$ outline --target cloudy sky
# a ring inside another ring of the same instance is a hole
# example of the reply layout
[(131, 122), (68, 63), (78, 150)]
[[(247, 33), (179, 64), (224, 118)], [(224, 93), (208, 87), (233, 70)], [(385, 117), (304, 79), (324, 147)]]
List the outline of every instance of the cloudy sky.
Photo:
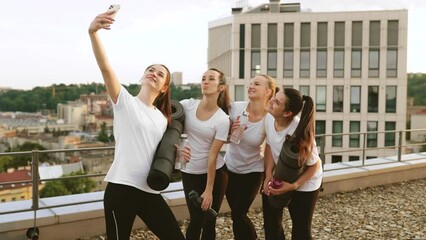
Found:
[[(152, 63), (165, 63), (172, 71), (181, 71), (185, 82), (197, 82), (207, 66), (207, 40), (208, 22), (231, 15), (231, 7), (235, 6), (235, 0), (100, 0), (93, 1), (83, 0), (64, 1), (52, 0), (12, 0), (2, 2), (3, 11), (0, 15), (0, 87), (9, 87), (21, 89), (30, 89), (36, 86), (49, 86), (53, 84), (61, 84), (102, 82), (101, 76), (93, 56), (87, 31), (88, 26), (94, 17), (107, 9), (110, 4), (115, 3), (121, 4), (121, 9), (117, 16), (111, 31), (100, 31), (109, 58), (122, 84), (137, 83), (145, 67)], [(302, 9), (309, 9), (315, 12), (398, 9), (408, 9), (408, 59), (407, 68), (408, 72), (426, 72), (426, 65), (423, 60), (426, 55), (426, 32), (424, 28), (426, 21), (426, 0), (300, 0)], [(249, 0), (249, 5), (254, 6), (268, 2), (268, 0)]]

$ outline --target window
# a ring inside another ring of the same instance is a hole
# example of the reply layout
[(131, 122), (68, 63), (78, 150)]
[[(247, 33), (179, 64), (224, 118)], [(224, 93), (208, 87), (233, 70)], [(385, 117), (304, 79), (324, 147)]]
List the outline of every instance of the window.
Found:
[(300, 47), (303, 48), (309, 48), (311, 47), (310, 40), (311, 37), (310, 30), (311, 32), (310, 23), (301, 23), (301, 32)]
[(371, 77), (379, 77), (379, 58), (380, 52), (379, 54), (379, 49), (370, 49), (369, 52), (369, 67), (368, 76)]
[(333, 89), (333, 112), (343, 112), (343, 102), (344, 96), (343, 98), (344, 93), (344, 89), (343, 86), (334, 86)]
[(267, 62), (267, 74), (273, 77), (277, 77), (277, 24), (268, 24), (268, 34), (267, 45), (268, 49)]
[(387, 86), (386, 89), (386, 113), (394, 113), (396, 112), (396, 108), (397, 100), (396, 101), (397, 87), (395, 86)]
[(370, 21), (369, 38), (369, 46), (372, 47), (372, 46), (376, 47), (380, 46), (380, 21)]
[(337, 78), (344, 77), (344, 50), (342, 49), (336, 49), (334, 52), (334, 77)]
[(370, 45), (369, 54), (369, 72), (368, 76), (371, 77), (379, 77), (379, 71), (380, 53), (379, 49), (380, 43), (380, 21), (370, 21), (369, 38), (369, 47)]
[(360, 108), (361, 94), (361, 87), (359, 86), (351, 86), (350, 106), (350, 111), (353, 112), (360, 112)]
[[(332, 130), (333, 132), (331, 133), (335, 134), (339, 133), (343, 133), (343, 121), (333, 121), (332, 123), (333, 125)], [(342, 139), (343, 139), (342, 135), (338, 135), (334, 136), (333, 134), (332, 139), (332, 146), (335, 147), (342, 147)]]
[(335, 22), (334, 37), (334, 46), (337, 47), (344, 47), (345, 45), (345, 22)]
[(284, 26), (284, 48), (291, 48), (291, 50), (294, 46), (294, 24), (292, 23), (285, 23)]
[(398, 54), (397, 49), (388, 48), (387, 50), (386, 67), (386, 76), (389, 77), (397, 77), (397, 66)]
[(261, 25), (259, 24), (252, 24), (251, 46), (252, 49), (251, 54), (251, 77), (254, 77), (256, 74), (260, 73), (261, 60), (260, 56), (261, 38)]
[(362, 53), (361, 49), (353, 49), (351, 53), (351, 77), (361, 77), (361, 69), (362, 63), (361, 65), (362, 59)]
[(260, 50), (252, 50), (251, 55), (251, 76), (253, 77), (258, 74), (260, 73)]
[(378, 123), (375, 121), (368, 121), (367, 124), (367, 132), (376, 132), (374, 133), (368, 133), (367, 136), (367, 147), (377, 147), (377, 135), (378, 135), (376, 131), (377, 131), (378, 127)]
[[(327, 133), (326, 132), (326, 126), (325, 121), (321, 120), (317, 120), (315, 124), (315, 135), (319, 135)], [(326, 139), (322, 137), (316, 137), (315, 141), (316, 139), (317, 146), (321, 146), (321, 142), (323, 138), (324, 140)]]
[(277, 47), (277, 24), (275, 23), (273, 24), (268, 24), (268, 36), (267, 43), (268, 49), (272, 48), (276, 49)]
[(327, 39), (328, 33), (327, 26), (327, 22), (319, 22), (317, 26), (317, 47), (327, 47)]
[(303, 95), (310, 96), (310, 86), (308, 85), (301, 85), (299, 88), (300, 93)]
[(325, 112), (326, 110), (326, 86), (317, 86), (316, 91), (316, 111), (319, 112)]
[(240, 39), (239, 43), (240, 47), (239, 54), (239, 77), (240, 79), (244, 79), (245, 57), (245, 24), (240, 24)]
[(235, 85), (235, 96), (234, 101), (243, 101), (244, 99), (244, 91), (245, 93), (244, 89), (245, 89), (244, 85)]
[(272, 77), (276, 77), (277, 75), (277, 50), (268, 50), (267, 69), (268, 67), (267, 74), (270, 75)]
[[(360, 134), (351, 134), (349, 137), (349, 147), (360, 147)], [(360, 122), (358, 121), (350, 121), (350, 132), (354, 132), (359, 133), (360, 131)]]
[(310, 38), (311, 34), (310, 33), (311, 30), (310, 23), (301, 23), (301, 29), (300, 48), (301, 46), (300, 55), (300, 77), (303, 78), (309, 78), (310, 76), (310, 46), (311, 48)]
[(398, 20), (390, 20), (388, 21), (387, 32), (387, 45), (390, 46), (397, 46), (398, 44), (398, 36), (399, 24)]
[(327, 50), (324, 50), (322, 49), (317, 51), (317, 78), (323, 78), (327, 76)]
[[(395, 146), (395, 139), (396, 133), (394, 132), (386, 132), (385, 135), (385, 146)], [(396, 130), (396, 123), (394, 122), (385, 122), (385, 131), (392, 131)]]
[(261, 25), (259, 24), (252, 24), (252, 28), (251, 43), (251, 48), (256, 48), (260, 49), (261, 45)]
[(300, 52), (300, 77), (303, 78), (309, 78), (310, 76), (310, 51), (308, 50), (304, 50)]
[(352, 47), (361, 47), (362, 45), (362, 22), (360, 21), (355, 21), (353, 22), (352, 23)]
[(284, 26), (284, 60), (283, 77), (286, 78), (292, 78), (293, 76), (293, 71), (294, 57), (293, 53), (294, 43), (294, 24), (292, 23), (285, 23)]
[(378, 112), (378, 100), (379, 95), (378, 90), (379, 92), (379, 87), (377, 86), (369, 86), (368, 89), (368, 112)]
[(317, 33), (317, 71), (316, 75), (318, 78), (322, 78), (326, 77), (327, 73), (327, 38), (328, 34), (327, 27), (327, 22), (318, 22)]
[(283, 76), (286, 78), (292, 78), (293, 76), (293, 63), (294, 59), (293, 50), (285, 50), (284, 53), (284, 71)]
[(244, 79), (245, 73), (244, 75), (245, 68), (244, 70), (245, 66), (245, 52), (244, 50), (240, 50), (239, 53), (239, 77), (240, 79)]
[(333, 164), (334, 163), (342, 162), (342, 156), (336, 155), (332, 155), (332, 160), (331, 158)]
[(361, 158), (359, 156), (349, 156), (349, 161), (357, 161)]

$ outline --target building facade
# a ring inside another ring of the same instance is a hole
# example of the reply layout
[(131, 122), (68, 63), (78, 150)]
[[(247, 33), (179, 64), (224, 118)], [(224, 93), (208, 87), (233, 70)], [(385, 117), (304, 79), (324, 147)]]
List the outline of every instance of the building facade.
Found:
[[(230, 95), (235, 101), (247, 99), (247, 88), (252, 77), (260, 73), (274, 77), (280, 87), (293, 87), (312, 97), (316, 105), (316, 134), (327, 134), (373, 132), (368, 134), (356, 134), (325, 137), (325, 147), (320, 151), (336, 152), (327, 158), (326, 162), (343, 162), (383, 156), (395, 155), (396, 149), (391, 147), (398, 144), (398, 134), (385, 131), (406, 129), (407, 75), (406, 71), (407, 55), (407, 10), (366, 11), (346, 12), (323, 12), (301, 11), (300, 3), (283, 4), (278, 0), (271, 0), (266, 3), (246, 11), (241, 8), (232, 8), (232, 16), (209, 22), (208, 66), (219, 68), (228, 76)], [(364, 147), (377, 148), (364, 153), (350, 152), (352, 148)]]

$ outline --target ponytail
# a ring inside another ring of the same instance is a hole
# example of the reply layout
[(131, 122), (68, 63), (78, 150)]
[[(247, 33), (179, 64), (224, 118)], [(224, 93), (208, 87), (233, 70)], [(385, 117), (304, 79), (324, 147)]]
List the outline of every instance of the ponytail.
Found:
[(299, 123), (293, 135), (289, 141), (293, 142), (299, 149), (299, 163), (305, 164), (307, 160), (311, 157), (314, 140), (315, 119), (314, 118), (314, 105), (313, 101), (311, 97), (305, 95), (301, 96), (300, 92), (294, 89), (290, 88), (285, 88), (284, 92), (288, 99), (286, 106), (288, 110), (292, 112), (294, 116), (298, 114), (302, 109)]

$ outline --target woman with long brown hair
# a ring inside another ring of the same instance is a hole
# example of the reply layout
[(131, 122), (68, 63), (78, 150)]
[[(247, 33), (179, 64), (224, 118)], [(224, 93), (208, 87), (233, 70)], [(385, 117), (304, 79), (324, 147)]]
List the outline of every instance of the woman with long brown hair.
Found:
[(137, 96), (132, 96), (119, 82), (108, 60), (97, 31), (101, 29), (109, 30), (114, 21), (112, 17), (113, 12), (107, 12), (97, 16), (91, 23), (88, 30), (96, 60), (103, 77), (108, 94), (113, 103), (114, 117), (114, 134), (116, 142), (114, 160), (105, 178), (108, 183), (104, 195), (104, 208), (107, 236), (109, 240), (116, 239), (129, 239), (135, 217), (140, 217), (151, 231), (161, 239), (175, 240), (184, 238), (176, 219), (165, 201), (158, 191), (151, 189), (146, 182), (156, 149), (166, 129), (171, 117), (170, 92), (170, 73), (166, 66), (159, 64), (153, 64), (146, 69), (141, 79), (141, 89)]
[[(229, 121), (228, 111), (230, 102), (225, 76), (220, 70), (212, 68), (204, 72), (201, 83), (201, 87), (202, 99), (187, 99), (180, 102), (184, 108), (185, 118), (184, 131), (187, 135), (189, 146), (191, 153), (190, 160), (186, 165), (186, 169), (182, 170), (182, 180), (188, 208), (190, 215), (190, 219), (186, 233), (186, 240), (194, 239), (198, 240), (202, 234), (202, 239), (215, 239), (215, 228), (216, 218), (208, 218), (207, 210), (211, 208), (218, 212), (224, 197), (228, 177), (226, 168), (223, 158), (219, 153), (223, 145), (227, 140), (230, 122)], [(197, 206), (190, 200), (190, 191), (195, 191), (202, 197), (201, 208)]]
[[(319, 195), (319, 190), (322, 180), (322, 169), (321, 160), (319, 157), (314, 136), (314, 106), (312, 98), (308, 96), (302, 96), (298, 90), (291, 88), (285, 88), (277, 93), (269, 102), (267, 109), (269, 113), (266, 120), (265, 175), (262, 198), (264, 221), (265, 235), (265, 239), (272, 240), (285, 239), (284, 231), (282, 225), (283, 207), (272, 206), (269, 201), (269, 195), (278, 195), (293, 191), (292, 197), (288, 207), (292, 223), (292, 239), (312, 239), (311, 232), (311, 225), (316, 203)], [(281, 186), (271, 186), (275, 169), (283, 147), (284, 141), (291, 141), (296, 147), (295, 151), (298, 152), (298, 159), (295, 159), (304, 167), (304, 171), (296, 181), (292, 183), (282, 181)], [(302, 111), (300, 118), (297, 115)]]

